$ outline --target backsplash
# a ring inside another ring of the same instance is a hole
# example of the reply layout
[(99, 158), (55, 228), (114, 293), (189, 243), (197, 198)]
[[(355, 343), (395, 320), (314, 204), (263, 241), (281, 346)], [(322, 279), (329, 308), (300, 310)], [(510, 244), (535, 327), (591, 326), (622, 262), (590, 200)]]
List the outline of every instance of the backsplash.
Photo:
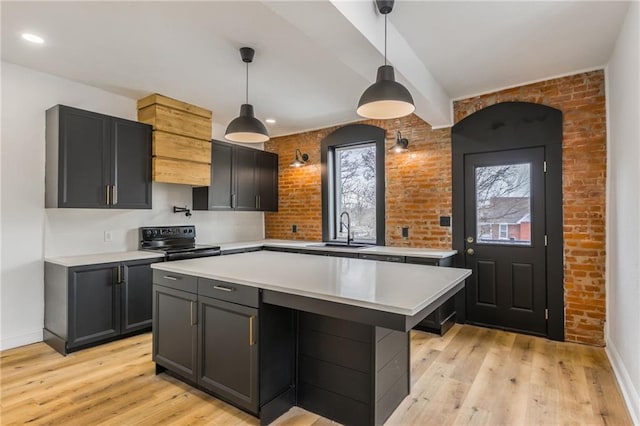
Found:
[[(138, 246), (138, 230), (139, 226), (196, 225), (197, 242), (210, 244), (233, 241), (249, 241), (263, 238), (263, 212), (224, 212), (192, 211), (192, 217), (186, 217), (184, 213), (173, 213), (173, 206), (191, 207), (191, 187), (184, 185), (153, 183), (153, 210), (81, 209), (45, 209), (45, 257), (51, 257), (121, 251), (126, 250), (136, 250)], [(111, 232), (111, 241), (105, 241), (105, 232)]]

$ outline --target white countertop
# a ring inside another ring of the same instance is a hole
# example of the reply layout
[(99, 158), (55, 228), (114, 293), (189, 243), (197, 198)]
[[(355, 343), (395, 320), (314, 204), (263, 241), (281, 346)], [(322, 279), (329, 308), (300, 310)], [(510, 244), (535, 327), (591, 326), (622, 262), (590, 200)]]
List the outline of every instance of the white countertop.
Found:
[(286, 240), (267, 239), (255, 241), (226, 243), (217, 243), (213, 245), (220, 245), (222, 251), (267, 247), (277, 247), (320, 251), (349, 252), (388, 255), (394, 255), (442, 259), (450, 257), (456, 254), (457, 250), (448, 250), (424, 248), (397, 247), (385, 246), (376, 246), (360, 248), (322, 247), (317, 246), (323, 242), (314, 241)]
[(67, 267), (81, 266), (95, 264), (118, 262), (149, 259), (160, 258), (164, 257), (164, 253), (158, 253), (146, 251), (128, 251), (126, 252), (119, 252), (96, 254), (72, 256), (45, 258), (45, 262), (52, 263)]
[(470, 270), (464, 269), (366, 260), (350, 258), (331, 257), (264, 251), (259, 251), (227, 256), (211, 257), (152, 264), (152, 268), (164, 271), (213, 279), (292, 294), (410, 316), (415, 315), (471, 274)]

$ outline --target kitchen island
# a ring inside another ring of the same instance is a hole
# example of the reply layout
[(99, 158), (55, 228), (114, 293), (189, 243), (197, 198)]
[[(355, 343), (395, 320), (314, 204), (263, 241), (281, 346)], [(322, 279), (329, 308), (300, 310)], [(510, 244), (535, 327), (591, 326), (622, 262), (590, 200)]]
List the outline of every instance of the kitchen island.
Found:
[(409, 392), (409, 330), (446, 300), (460, 290), (471, 270), (298, 254), (261, 251), (234, 255), (154, 264), (154, 344), (153, 355), (159, 371), (167, 370), (180, 378), (260, 417), (262, 423), (268, 423), (295, 405), (342, 423), (355, 424), (382, 424)]

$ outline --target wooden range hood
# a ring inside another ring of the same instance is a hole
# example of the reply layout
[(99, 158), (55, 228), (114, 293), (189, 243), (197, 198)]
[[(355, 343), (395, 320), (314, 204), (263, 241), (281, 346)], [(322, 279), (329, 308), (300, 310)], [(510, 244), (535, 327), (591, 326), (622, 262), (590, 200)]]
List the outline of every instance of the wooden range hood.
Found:
[(138, 121), (153, 125), (152, 162), (152, 181), (159, 182), (186, 184), (196, 186), (210, 186), (211, 150), (211, 133), (212, 111), (158, 94), (153, 94), (137, 101), (138, 115)]

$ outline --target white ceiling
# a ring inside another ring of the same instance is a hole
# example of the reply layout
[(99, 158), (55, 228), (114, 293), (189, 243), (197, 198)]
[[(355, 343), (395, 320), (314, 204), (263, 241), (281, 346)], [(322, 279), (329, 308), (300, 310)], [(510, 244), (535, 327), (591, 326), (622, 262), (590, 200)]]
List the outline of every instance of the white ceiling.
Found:
[[(136, 99), (154, 91), (208, 108), (214, 112), (214, 137), (219, 137), (229, 121), (237, 115), (244, 100), (244, 67), (237, 49), (246, 45), (256, 48), (254, 63), (250, 65), (249, 99), (260, 119), (275, 118), (278, 124), (269, 126), (272, 136), (299, 132), (357, 120), (355, 108), (361, 92), (375, 79), (376, 67), (382, 64), (383, 20), (376, 12), (372, 1), (313, 1), (119, 2), (1, 2), (2, 60), (98, 87)], [(606, 65), (628, 7), (628, 2), (504, 2), (398, 1), (389, 19), (389, 58), (396, 68), (396, 77), (410, 89), (416, 102), (416, 113), (435, 127), (451, 125), (451, 99)], [(30, 45), (19, 37), (24, 32), (36, 33), (47, 40), (43, 46)]]

